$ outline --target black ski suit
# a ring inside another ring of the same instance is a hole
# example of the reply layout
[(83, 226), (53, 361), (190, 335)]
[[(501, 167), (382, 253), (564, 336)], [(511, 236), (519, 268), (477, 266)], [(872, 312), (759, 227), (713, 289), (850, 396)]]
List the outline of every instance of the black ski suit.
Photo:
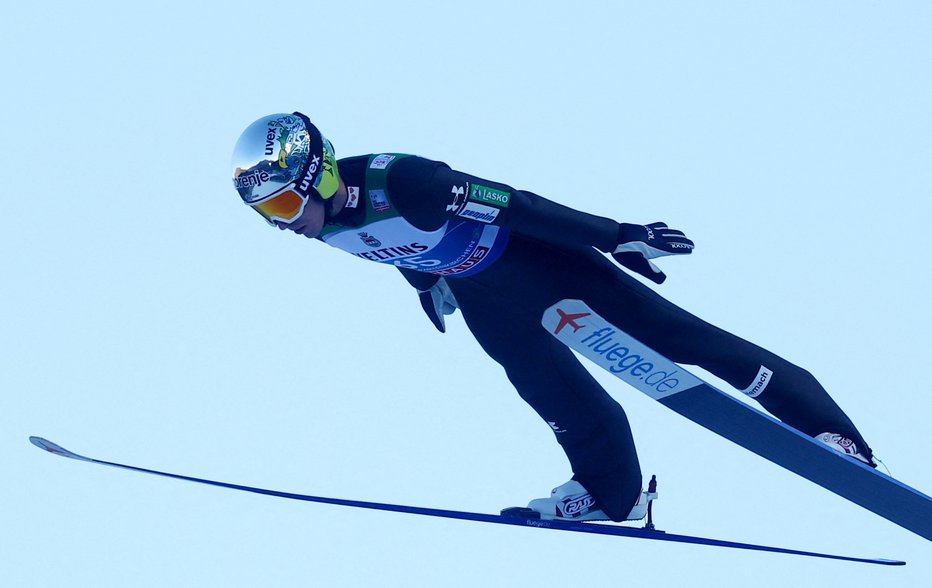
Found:
[[(773, 415), (811, 437), (829, 431), (854, 439), (863, 454), (871, 452), (855, 426), (810, 373), (755, 345), (695, 317), (666, 300), (621, 269), (601, 252), (613, 252), (618, 240), (619, 223), (562, 206), (537, 195), (452, 170), (445, 164), (417, 157), (406, 157), (394, 163), (387, 173), (387, 195), (405, 221), (422, 230), (434, 230), (456, 216), (462, 205), (460, 186), (479, 185), (511, 195), (490, 223), (511, 231), (502, 255), (490, 266), (468, 277), (444, 276), (469, 328), (487, 354), (502, 366), (518, 393), (548, 423), (569, 459), (575, 477), (595, 498), (612, 520), (623, 520), (637, 499), (642, 485), (642, 476), (629, 422), (622, 408), (596, 381), (570, 351), (540, 325), (543, 312), (554, 303), (567, 298), (581, 299), (606, 320), (675, 362), (700, 366), (742, 391), (753, 386), (763, 365), (772, 372), (765, 390), (755, 399)], [(365, 197), (369, 155), (339, 160), (338, 167), (343, 181)], [(365, 227), (363, 208), (345, 209), (328, 220), (328, 227)], [(414, 270), (396, 261), (409, 283), (425, 291), (439, 279), (437, 275)]]

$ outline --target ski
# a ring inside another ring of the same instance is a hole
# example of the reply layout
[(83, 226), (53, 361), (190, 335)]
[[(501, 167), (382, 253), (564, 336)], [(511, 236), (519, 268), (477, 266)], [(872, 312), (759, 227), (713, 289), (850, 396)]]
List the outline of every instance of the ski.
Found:
[(326, 504), (479, 522), (605, 535), (684, 543), (812, 557), (890, 566), (906, 565), (904, 561), (878, 558), (861, 558), (790, 549), (668, 533), (652, 529), (620, 526), (607, 524), (555, 521), (430, 508), (312, 496), (259, 488), (187, 476), (95, 459), (77, 454), (43, 438), (33, 436), (29, 439), (34, 445), (51, 453), (72, 459), (144, 473), (269, 496)]
[[(542, 325), (561, 342), (625, 382), (683, 416), (719, 435), (927, 539), (932, 540), (932, 498), (870, 467), (856, 459), (846, 456), (710, 385), (608, 322), (580, 300), (566, 299), (550, 307), (542, 316)], [(763, 368), (758, 378), (767, 378), (767, 373)]]

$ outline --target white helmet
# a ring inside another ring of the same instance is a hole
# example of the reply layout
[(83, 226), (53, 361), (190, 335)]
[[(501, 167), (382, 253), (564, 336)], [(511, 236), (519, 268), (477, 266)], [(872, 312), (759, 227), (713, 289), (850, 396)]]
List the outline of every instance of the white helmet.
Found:
[(273, 114), (259, 119), (247, 127), (238, 140), (234, 149), (232, 161), (234, 186), (242, 199), (270, 222), (290, 223), (301, 215), (309, 198), (325, 201), (333, 197), (339, 186), (337, 164), (332, 145), (303, 114), (296, 112), (292, 114)]

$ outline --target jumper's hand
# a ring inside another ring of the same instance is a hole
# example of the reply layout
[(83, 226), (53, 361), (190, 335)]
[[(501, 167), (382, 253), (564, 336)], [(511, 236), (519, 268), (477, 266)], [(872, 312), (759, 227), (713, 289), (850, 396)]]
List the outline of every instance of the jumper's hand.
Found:
[(441, 333), (445, 333), (445, 324), (444, 315), (449, 315), (454, 313), (458, 306), (451, 290), (443, 278), (440, 278), (429, 290), (423, 291), (418, 291), (420, 303), (431, 321), (434, 325)]
[(666, 278), (665, 274), (649, 260), (660, 256), (690, 254), (694, 248), (694, 244), (690, 239), (686, 238), (683, 232), (669, 228), (665, 223), (658, 222), (647, 225), (637, 225), (625, 223), (620, 224), (618, 243), (616, 248), (612, 253), (612, 257), (621, 265), (659, 284), (663, 282)]

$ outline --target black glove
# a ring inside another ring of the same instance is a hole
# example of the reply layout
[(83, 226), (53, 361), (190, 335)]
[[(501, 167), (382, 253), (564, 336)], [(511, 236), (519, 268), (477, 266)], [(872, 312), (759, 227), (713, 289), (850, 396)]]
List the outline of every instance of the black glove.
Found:
[(420, 303), (428, 317), (434, 325), (441, 333), (445, 333), (445, 324), (444, 315), (453, 314), (458, 307), (458, 305), (449, 287), (442, 277), (428, 290), (422, 291), (418, 291)]
[(660, 256), (690, 254), (694, 248), (694, 244), (690, 239), (686, 238), (683, 232), (669, 228), (665, 223), (659, 222), (646, 225), (637, 225), (625, 223), (620, 223), (618, 244), (611, 256), (621, 265), (659, 284), (663, 282), (666, 278), (665, 274), (649, 260)]

